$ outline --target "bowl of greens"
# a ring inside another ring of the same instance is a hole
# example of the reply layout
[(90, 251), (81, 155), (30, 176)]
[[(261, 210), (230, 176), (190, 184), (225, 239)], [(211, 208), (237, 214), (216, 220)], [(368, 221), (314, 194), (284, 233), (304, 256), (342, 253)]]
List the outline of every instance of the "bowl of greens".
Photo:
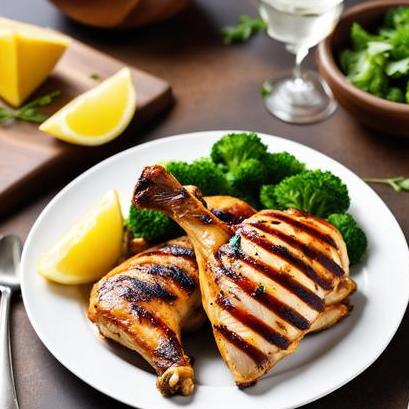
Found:
[(320, 73), (329, 85), (340, 104), (359, 121), (369, 127), (391, 135), (404, 136), (409, 136), (409, 0), (394, 1), (390, 0), (379, 0), (367, 2), (348, 9), (331, 35), (321, 43), (318, 49), (318, 62)]

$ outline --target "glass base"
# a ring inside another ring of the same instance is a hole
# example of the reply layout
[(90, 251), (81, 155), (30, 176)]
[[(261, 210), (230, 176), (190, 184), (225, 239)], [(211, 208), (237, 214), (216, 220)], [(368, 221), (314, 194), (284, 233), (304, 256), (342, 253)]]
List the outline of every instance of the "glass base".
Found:
[(278, 118), (288, 123), (301, 124), (307, 124), (321, 121), (327, 118), (336, 110), (337, 104), (329, 87), (317, 73), (312, 71), (303, 72), (302, 78), (295, 78), (288, 76), (278, 79), (274, 79), (263, 84), (263, 95), (265, 104), (268, 111)]

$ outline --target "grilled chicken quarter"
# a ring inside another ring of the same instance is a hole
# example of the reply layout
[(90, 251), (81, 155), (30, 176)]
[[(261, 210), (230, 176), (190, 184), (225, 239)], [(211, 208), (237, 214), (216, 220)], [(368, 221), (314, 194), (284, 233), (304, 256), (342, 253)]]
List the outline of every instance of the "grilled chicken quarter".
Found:
[(308, 333), (330, 325), (338, 314), (337, 308), (344, 307), (344, 316), (348, 310), (347, 304), (342, 302), (357, 286), (348, 276), (349, 263), (345, 244), (339, 231), (326, 221), (296, 210), (281, 211), (269, 210), (260, 211), (238, 225), (234, 232), (203, 205), (202, 201), (183, 187), (163, 167), (156, 165), (144, 169), (135, 189), (133, 201), (137, 207), (160, 210), (168, 214), (186, 231), (195, 251), (199, 269), (199, 277), (203, 307), (211, 323), (218, 348), (239, 387), (246, 387), (252, 385), (281, 359), (295, 351), (303, 337)]

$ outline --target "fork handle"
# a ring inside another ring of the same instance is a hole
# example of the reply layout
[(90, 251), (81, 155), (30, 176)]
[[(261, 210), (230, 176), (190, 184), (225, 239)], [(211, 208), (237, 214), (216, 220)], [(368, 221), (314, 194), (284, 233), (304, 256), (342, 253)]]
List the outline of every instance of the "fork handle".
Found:
[(0, 408), (9, 409), (19, 409), (13, 375), (10, 344), (9, 321), (9, 316), (11, 297), (11, 292), (9, 288), (0, 288), (1, 292), (0, 307)]

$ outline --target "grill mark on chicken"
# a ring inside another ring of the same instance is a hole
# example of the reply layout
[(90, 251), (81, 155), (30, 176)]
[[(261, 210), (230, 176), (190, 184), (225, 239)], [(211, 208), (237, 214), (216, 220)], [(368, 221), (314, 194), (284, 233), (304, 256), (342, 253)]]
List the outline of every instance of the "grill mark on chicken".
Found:
[(233, 225), (241, 223), (244, 220), (242, 216), (238, 216), (228, 212), (218, 209), (211, 209), (211, 212), (219, 219), (228, 224), (233, 224)]
[(258, 367), (262, 367), (268, 360), (268, 356), (261, 351), (257, 348), (245, 340), (236, 333), (230, 330), (224, 325), (214, 325), (214, 329), (218, 331), (226, 340), (235, 346), (251, 358), (255, 362)]
[(322, 252), (316, 249), (314, 249), (306, 244), (301, 242), (295, 238), (285, 233), (280, 230), (275, 228), (270, 225), (261, 222), (257, 222), (248, 224), (266, 233), (277, 237), (289, 245), (301, 251), (306, 256), (314, 260), (315, 260), (331, 273), (337, 276), (342, 276), (346, 273), (344, 271), (336, 262), (329, 258)]
[(119, 296), (124, 298), (131, 303), (136, 303), (139, 301), (148, 301), (155, 298), (170, 302), (176, 300), (177, 296), (167, 290), (158, 283), (151, 283), (140, 280), (135, 277), (124, 275), (120, 275), (105, 281), (100, 288), (98, 292), (100, 300), (103, 300), (105, 295), (112, 298), (111, 290)]
[(181, 257), (195, 261), (195, 254), (193, 249), (173, 244), (164, 244), (163, 246), (159, 247), (143, 252), (143, 255), (147, 256), (166, 255), (171, 255), (177, 257)]
[[(303, 223), (293, 218), (283, 214), (272, 211), (264, 211), (263, 214), (264, 215), (275, 218), (284, 222), (305, 232), (326, 243), (338, 251), (338, 247), (334, 239), (330, 235), (323, 233), (314, 227), (305, 223)], [(311, 214), (307, 216), (312, 217)]]
[[(248, 255), (240, 254), (235, 253), (235, 257), (239, 259), (244, 263), (255, 270), (256, 270), (288, 290), (316, 311), (321, 312), (325, 309), (325, 302), (320, 297), (287, 274), (279, 271), (271, 266), (263, 262)], [(228, 253), (223, 251), (225, 249), (220, 249), (224, 254), (228, 255)]]
[(147, 264), (143, 264), (134, 267), (134, 269), (144, 272), (151, 275), (158, 276), (171, 279), (177, 285), (190, 294), (196, 289), (196, 283), (194, 279), (184, 270), (173, 265)]
[(161, 341), (160, 346), (151, 352), (155, 358), (155, 362), (159, 368), (163, 371), (170, 367), (172, 365), (186, 365), (187, 363), (184, 358), (183, 349), (174, 331), (159, 318), (141, 306), (134, 304), (131, 308), (132, 312), (141, 320), (149, 322), (152, 326), (162, 333), (164, 337)]
[(307, 264), (302, 260), (291, 253), (289, 251), (286, 247), (279, 245), (274, 244), (257, 233), (253, 230), (247, 230), (244, 228), (240, 228), (240, 234), (248, 240), (256, 244), (261, 247), (268, 252), (273, 254), (279, 257), (295, 267), (301, 271), (322, 288), (326, 290), (332, 290), (333, 286), (332, 280), (327, 279), (318, 274), (312, 267)]
[(293, 326), (301, 330), (309, 329), (311, 324), (308, 320), (291, 307), (285, 304), (273, 296), (263, 291), (258, 291), (259, 286), (255, 284), (249, 279), (227, 267), (226, 267), (221, 258), (221, 252), (218, 252), (215, 257), (218, 262), (218, 269), (224, 276), (228, 278), (243, 290), (248, 295), (262, 304), (281, 318)]
[(251, 329), (255, 332), (261, 336), (270, 343), (282, 349), (287, 349), (291, 342), (284, 336), (275, 330), (271, 327), (267, 325), (261, 320), (255, 316), (233, 305), (231, 301), (225, 296), (219, 295), (216, 299), (216, 303), (222, 308), (227, 311), (236, 319), (244, 325)]

